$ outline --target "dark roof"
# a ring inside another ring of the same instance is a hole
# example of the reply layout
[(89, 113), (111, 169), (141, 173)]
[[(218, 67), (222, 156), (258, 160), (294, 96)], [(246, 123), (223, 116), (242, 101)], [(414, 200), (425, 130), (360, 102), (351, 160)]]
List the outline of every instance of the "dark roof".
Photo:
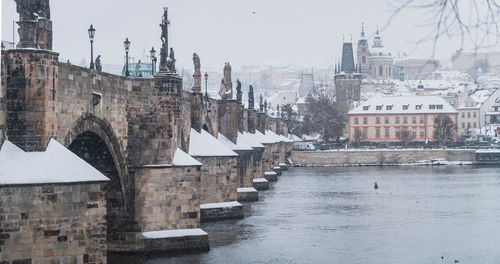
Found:
[(349, 74), (355, 72), (355, 67), (354, 63), (353, 50), (352, 43), (343, 43), (342, 57), (341, 64), (341, 72), (343, 72)]

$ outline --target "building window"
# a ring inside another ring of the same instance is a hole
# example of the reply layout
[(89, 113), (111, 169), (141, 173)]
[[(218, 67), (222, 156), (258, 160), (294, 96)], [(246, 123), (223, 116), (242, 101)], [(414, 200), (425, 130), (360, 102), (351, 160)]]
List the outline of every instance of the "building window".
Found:
[(465, 123), (463, 121), (462, 126), (462, 128), (465, 128)]
[(382, 110), (382, 105), (378, 106), (376, 106), (376, 110)]
[(386, 110), (392, 110), (393, 105), (392, 107), (392, 105), (387, 105), (386, 108)]
[(385, 117), (385, 124), (389, 124), (389, 117)]
[(476, 128), (476, 122), (473, 122), (473, 128)]
[(421, 128), (420, 131), (420, 137), (423, 137), (425, 132), (423, 128)]
[(408, 110), (409, 105), (403, 105), (403, 110)]
[(471, 116), (470, 112), (467, 112), (467, 117), (470, 118)]
[(400, 117), (396, 117), (395, 119), (395, 123), (398, 124), (400, 123)]
[(407, 117), (403, 117), (403, 123), (406, 124), (407, 124)]
[(422, 125), (425, 121), (424, 122), (424, 118), (422, 115), (420, 118), (420, 122)]
[(363, 131), (363, 137), (366, 138), (368, 134), (368, 132), (367, 128), (364, 128)]
[(443, 105), (437, 105), (436, 108), (439, 109), (443, 109)]
[(383, 67), (381, 66), (379, 66), (379, 76), (383, 76)]
[(380, 117), (376, 117), (376, 124), (380, 124)]
[(477, 116), (476, 117), (476, 112), (473, 112), (473, 117), (476, 118)]
[(417, 122), (417, 118), (416, 117), (412, 117), (412, 124), (416, 124)]
[(364, 117), (363, 120), (363, 124), (367, 124), (367, 117)]
[(436, 105), (429, 105), (429, 109), (436, 109)]
[(417, 133), (416, 129), (414, 129), (412, 130), (412, 134), (415, 138), (416, 137)]
[(467, 124), (467, 128), (470, 128), (471, 127), (471, 123), (469, 121)]
[(422, 106), (423, 105), (415, 105), (415, 109), (417, 110), (421, 110)]
[(369, 110), (369, 106), (363, 106), (363, 111), (368, 111)]
[(462, 118), (465, 118), (465, 112), (462, 112)]
[(396, 138), (397, 137), (401, 136), (400, 135), (400, 130), (397, 128), (395, 131)]
[(389, 128), (385, 128), (385, 137), (389, 137)]
[(354, 124), (358, 124), (358, 117), (355, 117), (354, 120)]
[(376, 137), (380, 137), (380, 129), (378, 128), (376, 128)]

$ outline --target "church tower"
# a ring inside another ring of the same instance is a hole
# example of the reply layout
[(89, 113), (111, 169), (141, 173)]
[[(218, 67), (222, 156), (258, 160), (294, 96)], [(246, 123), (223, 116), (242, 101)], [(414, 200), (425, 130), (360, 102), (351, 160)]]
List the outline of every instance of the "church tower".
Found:
[(357, 59), (358, 71), (362, 74), (363, 78), (367, 78), (369, 75), (370, 71), (369, 60), (368, 62), (369, 54), (369, 47), (368, 42), (365, 36), (364, 25), (364, 23), (362, 23), (362, 28), (360, 38), (358, 41), (357, 50)]

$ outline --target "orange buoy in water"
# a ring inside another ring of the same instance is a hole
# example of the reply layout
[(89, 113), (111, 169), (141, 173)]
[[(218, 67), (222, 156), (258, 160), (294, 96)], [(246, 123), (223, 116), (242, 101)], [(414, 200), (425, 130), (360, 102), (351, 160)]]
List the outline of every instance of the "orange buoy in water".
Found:
[(378, 185), (376, 181), (374, 184), (374, 189), (376, 189), (377, 190), (379, 186)]

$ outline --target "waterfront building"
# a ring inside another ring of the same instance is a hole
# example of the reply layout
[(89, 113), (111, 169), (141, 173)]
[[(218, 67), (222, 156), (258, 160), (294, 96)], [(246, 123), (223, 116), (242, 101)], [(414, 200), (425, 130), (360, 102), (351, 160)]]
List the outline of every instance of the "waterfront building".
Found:
[[(363, 103), (348, 113), (348, 130), (350, 143), (357, 141), (386, 142), (409, 141), (433, 141), (434, 125), (434, 117), (440, 114), (445, 114), (449, 116), (456, 125), (457, 119), (457, 111), (441, 97), (435, 96), (383, 96), (378, 94)], [(409, 131), (409, 136), (403, 137), (404, 131)], [(457, 135), (455, 126), (454, 137)]]

